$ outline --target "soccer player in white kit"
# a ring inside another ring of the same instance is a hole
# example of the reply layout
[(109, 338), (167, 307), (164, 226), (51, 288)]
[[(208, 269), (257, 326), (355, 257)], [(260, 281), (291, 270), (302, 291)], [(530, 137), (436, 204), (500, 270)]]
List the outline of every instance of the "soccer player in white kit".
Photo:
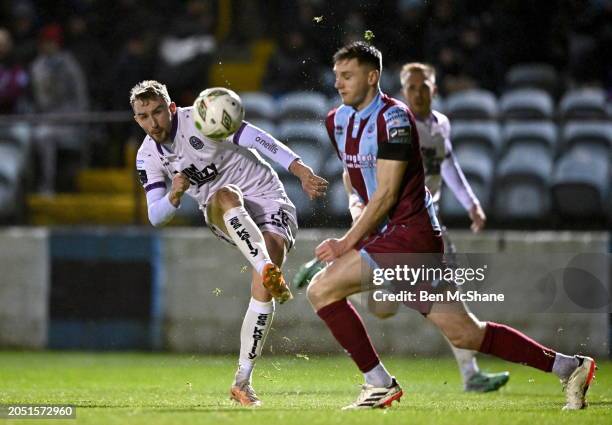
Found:
[[(156, 81), (146, 80), (133, 87), (130, 93), (130, 101), (136, 121), (147, 134), (137, 154), (137, 169), (140, 181), (146, 191), (149, 221), (155, 226), (164, 225), (172, 219), (180, 205), (182, 195), (187, 194), (196, 200), (204, 212), (207, 224), (216, 235), (237, 247), (252, 266), (251, 298), (241, 329), (241, 344), (238, 369), (230, 393), (232, 399), (244, 406), (259, 406), (261, 402), (252, 388), (251, 378), (256, 359), (261, 355), (264, 342), (271, 325), (274, 309), (274, 298), (281, 303), (293, 298), (280, 269), (287, 253), (293, 245), (297, 227), (296, 211), (276, 173), (261, 157), (260, 153), (287, 169), (300, 179), (304, 191), (312, 199), (325, 194), (327, 181), (317, 175), (290, 149), (264, 131), (246, 122), (228, 139), (218, 140), (207, 138), (195, 127), (193, 116), (196, 112), (193, 107), (178, 107), (171, 101), (166, 86)], [(170, 190), (166, 189), (166, 179), (172, 180)]]
[[(400, 75), (402, 86), (402, 93), (415, 117), (425, 172), (425, 184), (432, 195), (437, 212), (442, 179), (467, 211), (472, 221), (471, 228), (474, 232), (480, 231), (486, 223), (486, 217), (477, 198), (473, 192), (453, 154), (450, 138), (450, 122), (444, 114), (432, 109), (432, 99), (436, 93), (435, 70), (429, 65), (418, 63), (407, 63), (402, 69)], [(465, 391), (482, 392), (494, 391), (505, 385), (509, 378), (508, 372), (496, 373), (484, 373), (479, 370), (473, 351), (456, 348), (449, 343), (460, 369)], [(375, 301), (369, 296), (368, 311), (382, 319), (391, 317), (396, 314), (400, 303)], [(299, 287), (304, 286), (324, 265), (315, 259), (300, 268), (293, 282)], [(357, 195), (352, 195), (349, 200), (349, 209), (354, 223), (363, 210), (364, 206)], [(445, 254), (454, 254), (454, 246), (443, 227), (444, 244), (446, 248)], [(359, 297), (356, 302), (363, 300)]]

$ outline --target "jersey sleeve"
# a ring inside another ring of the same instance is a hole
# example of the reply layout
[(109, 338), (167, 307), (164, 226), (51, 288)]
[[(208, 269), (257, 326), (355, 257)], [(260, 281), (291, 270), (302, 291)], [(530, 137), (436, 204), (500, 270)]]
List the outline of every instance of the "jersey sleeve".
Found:
[(378, 118), (378, 158), (383, 159), (403, 161), (409, 160), (413, 153), (413, 137), (416, 130), (407, 110), (398, 105), (394, 105), (386, 110), (382, 111)]
[(333, 109), (328, 113), (325, 121), (325, 125), (328, 136), (330, 140), (339, 159), (341, 159), (341, 157), (338, 149), (338, 145), (335, 136), (335, 118), (337, 109)]
[(445, 137), (445, 149), (446, 155), (441, 165), (441, 175), (443, 180), (466, 210), (470, 209), (475, 205), (479, 204), (479, 200), (474, 193), (469, 183), (465, 177), (459, 164), (453, 152), (452, 145), (449, 137), (450, 133), (450, 123), (446, 122), (442, 132)]
[(271, 160), (277, 163), (288, 170), (291, 163), (300, 157), (288, 147), (265, 131), (245, 121), (239, 129), (234, 135), (232, 139), (233, 143), (247, 148), (251, 148), (256, 150)]
[(165, 180), (165, 176), (159, 162), (158, 158), (141, 147), (137, 153), (136, 162), (136, 167), (139, 180), (146, 192), (156, 188), (166, 188)]

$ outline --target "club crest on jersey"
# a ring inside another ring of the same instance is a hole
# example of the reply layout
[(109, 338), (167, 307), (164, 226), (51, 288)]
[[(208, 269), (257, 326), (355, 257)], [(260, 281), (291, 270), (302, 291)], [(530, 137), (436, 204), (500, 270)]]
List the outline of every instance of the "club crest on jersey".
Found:
[(191, 145), (194, 149), (199, 150), (203, 148), (204, 146), (204, 142), (195, 136), (191, 136), (193, 137), (190, 137), (189, 141)]
[(368, 134), (372, 134), (374, 131), (374, 125), (372, 122), (367, 128), (367, 130), (366, 130)]

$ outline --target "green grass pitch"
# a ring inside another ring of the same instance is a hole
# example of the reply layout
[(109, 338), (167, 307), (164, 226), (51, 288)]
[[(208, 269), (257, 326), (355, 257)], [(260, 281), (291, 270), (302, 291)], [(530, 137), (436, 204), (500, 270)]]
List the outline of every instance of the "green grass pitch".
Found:
[(387, 410), (342, 412), (339, 408), (353, 401), (357, 395), (362, 378), (348, 358), (341, 356), (324, 356), (264, 357), (256, 367), (254, 385), (265, 405), (259, 409), (247, 409), (234, 406), (227, 397), (235, 365), (234, 356), (216, 356), (134, 353), (0, 352), (0, 404), (23, 403), (33, 404), (44, 403), (72, 404), (77, 406), (77, 420), (0, 420), (8, 424), (147, 424), (239, 424), (243, 425), (336, 424), (513, 424), (569, 424), (582, 425), (612, 423), (612, 362), (600, 362), (597, 377), (589, 393), (590, 407), (584, 411), (562, 412), (563, 394), (555, 377), (527, 367), (484, 359), (479, 360), (483, 369), (492, 371), (511, 370), (510, 383), (498, 393), (480, 394), (466, 394), (461, 391), (458, 373), (454, 360), (446, 358), (436, 359), (385, 357), (385, 364), (398, 378), (405, 392), (402, 402)]

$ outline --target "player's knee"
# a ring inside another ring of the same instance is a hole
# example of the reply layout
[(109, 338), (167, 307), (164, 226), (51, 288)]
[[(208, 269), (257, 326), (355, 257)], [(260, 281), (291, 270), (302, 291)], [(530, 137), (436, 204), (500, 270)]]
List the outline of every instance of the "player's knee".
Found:
[(320, 303), (324, 303), (327, 299), (329, 297), (330, 293), (328, 286), (324, 284), (322, 273), (318, 273), (318, 274), (314, 276), (307, 288), (307, 296), (311, 304), (316, 308)]
[(217, 203), (224, 211), (231, 208), (238, 207), (242, 205), (242, 195), (239, 189), (232, 186), (224, 186), (215, 192), (213, 196), (213, 202)]

